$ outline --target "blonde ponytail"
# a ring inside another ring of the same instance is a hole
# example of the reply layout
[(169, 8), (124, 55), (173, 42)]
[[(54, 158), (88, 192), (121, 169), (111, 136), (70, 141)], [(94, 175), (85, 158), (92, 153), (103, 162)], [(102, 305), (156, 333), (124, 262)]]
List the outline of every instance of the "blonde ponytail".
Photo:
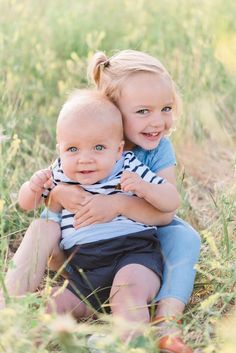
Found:
[(92, 59), (89, 64), (87, 74), (88, 80), (95, 84), (98, 88), (100, 86), (101, 70), (103, 69), (104, 65), (106, 66), (108, 62), (108, 58), (106, 57), (105, 53), (101, 52), (96, 52), (98, 53), (95, 53)]

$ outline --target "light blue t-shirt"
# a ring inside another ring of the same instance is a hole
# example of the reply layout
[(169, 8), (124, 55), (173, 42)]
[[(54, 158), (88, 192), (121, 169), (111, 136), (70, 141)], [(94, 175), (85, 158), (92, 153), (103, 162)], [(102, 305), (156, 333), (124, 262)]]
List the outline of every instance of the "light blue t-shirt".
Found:
[(152, 172), (157, 173), (166, 168), (176, 165), (176, 159), (173, 147), (170, 141), (167, 137), (163, 137), (165, 138), (162, 138), (159, 144), (155, 149), (151, 150), (145, 150), (137, 145), (132, 151), (139, 160), (144, 164), (150, 168)]

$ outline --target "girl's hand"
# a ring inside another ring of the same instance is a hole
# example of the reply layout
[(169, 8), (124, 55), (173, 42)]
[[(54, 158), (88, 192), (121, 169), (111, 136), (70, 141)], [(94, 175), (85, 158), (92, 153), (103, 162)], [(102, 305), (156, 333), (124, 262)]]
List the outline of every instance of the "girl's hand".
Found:
[(87, 197), (86, 203), (76, 212), (74, 219), (74, 224), (73, 224), (76, 229), (90, 225), (100, 223), (105, 223), (110, 221), (118, 216), (119, 212), (116, 206), (115, 198), (111, 195), (91, 195)]
[(135, 194), (137, 196), (141, 198), (143, 198), (145, 193), (145, 187), (146, 183), (138, 174), (134, 172), (124, 171), (122, 174), (120, 183), (121, 187), (122, 190), (126, 192), (131, 192)]
[(56, 202), (71, 213), (75, 213), (79, 210), (80, 210), (83, 205), (86, 204), (88, 197), (92, 195), (90, 193), (86, 191), (78, 185), (71, 185), (60, 183), (50, 192), (50, 202)]
[(52, 175), (50, 169), (45, 169), (35, 172), (33, 175), (30, 179), (29, 182), (29, 186), (32, 191), (38, 193), (38, 192), (42, 192), (43, 190), (44, 189), (52, 187), (53, 183), (52, 179)]

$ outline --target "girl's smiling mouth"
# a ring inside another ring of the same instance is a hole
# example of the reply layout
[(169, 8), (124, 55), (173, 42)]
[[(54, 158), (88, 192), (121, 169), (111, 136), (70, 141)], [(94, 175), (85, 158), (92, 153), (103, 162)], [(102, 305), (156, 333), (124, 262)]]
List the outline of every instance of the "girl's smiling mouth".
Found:
[(162, 132), (142, 132), (141, 134), (146, 137), (152, 139), (156, 139), (156, 138), (161, 136), (162, 134)]

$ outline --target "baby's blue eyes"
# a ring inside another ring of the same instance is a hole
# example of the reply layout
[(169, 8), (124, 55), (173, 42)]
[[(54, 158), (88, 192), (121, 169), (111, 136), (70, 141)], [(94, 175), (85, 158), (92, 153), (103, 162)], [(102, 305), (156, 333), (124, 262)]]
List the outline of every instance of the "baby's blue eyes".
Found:
[[(98, 144), (100, 145), (96, 145), (94, 148), (95, 151), (101, 151), (105, 149), (105, 146)], [(68, 151), (74, 153), (79, 151), (78, 148), (73, 146), (74, 147), (70, 147), (69, 146)]]
[(102, 145), (96, 145), (95, 148), (96, 151), (102, 151), (105, 147)]
[(71, 147), (67, 149), (69, 150), (67, 151), (73, 152), (77, 152), (78, 149), (75, 147)]

